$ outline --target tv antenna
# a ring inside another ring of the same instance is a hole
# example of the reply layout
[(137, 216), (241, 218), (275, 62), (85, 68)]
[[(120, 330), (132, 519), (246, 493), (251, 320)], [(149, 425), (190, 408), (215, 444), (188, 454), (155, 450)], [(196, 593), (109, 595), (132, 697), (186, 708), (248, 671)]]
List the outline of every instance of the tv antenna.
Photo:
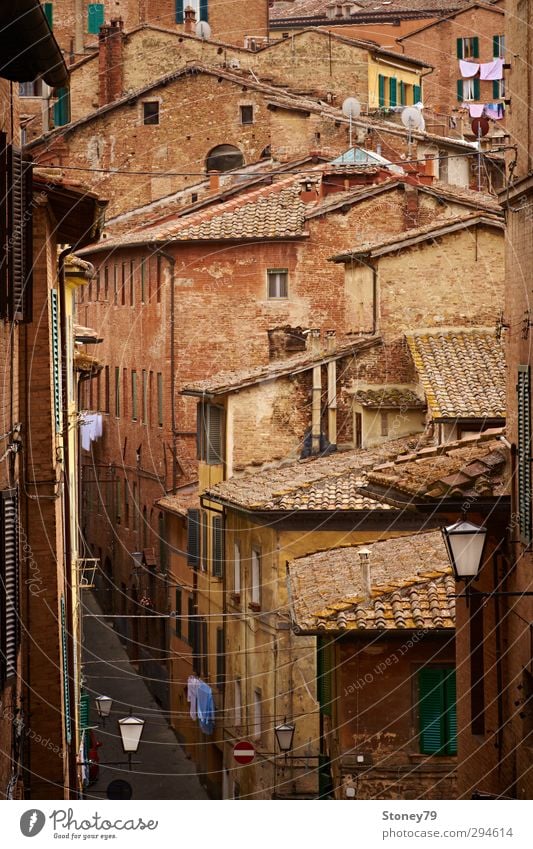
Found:
[(203, 40), (209, 40), (211, 36), (211, 26), (206, 22), (201, 20), (196, 23), (195, 31), (197, 37)]
[(489, 120), (484, 116), (473, 118), (471, 123), (472, 133), (477, 137), (478, 155), (477, 157), (478, 161), (478, 191), (481, 191), (481, 169), (482, 165), (481, 138), (487, 134), (489, 130)]
[(342, 104), (342, 112), (344, 116), (349, 118), (349, 142), (350, 150), (353, 146), (352, 139), (353, 128), (352, 127), (352, 121), (360, 116), (361, 112), (361, 104), (355, 97), (347, 97)]
[(401, 113), (401, 121), (408, 131), (408, 159), (412, 158), (411, 157), (412, 132), (418, 129), (422, 129), (424, 124), (424, 120), (419, 108), (413, 106), (404, 108)]

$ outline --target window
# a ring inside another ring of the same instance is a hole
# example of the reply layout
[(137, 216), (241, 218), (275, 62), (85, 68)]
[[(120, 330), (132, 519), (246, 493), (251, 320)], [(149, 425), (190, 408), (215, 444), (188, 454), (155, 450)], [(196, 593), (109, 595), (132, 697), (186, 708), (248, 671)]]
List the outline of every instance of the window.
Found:
[(113, 282), (114, 300), (114, 304), (117, 305), (118, 303), (118, 266), (115, 264), (113, 268)]
[(187, 539), (187, 563), (197, 570), (200, 560), (200, 510), (191, 508), (188, 512)]
[(188, 629), (187, 641), (192, 648), (194, 653), (197, 647), (196, 633), (197, 627), (196, 629), (197, 623), (195, 613), (194, 600), (191, 594), (188, 599), (187, 611)]
[(333, 671), (335, 667), (334, 654), (334, 643), (325, 641), (319, 638), (317, 642), (317, 700), (319, 704), (321, 714), (331, 716), (332, 714), (333, 688)]
[(200, 515), (201, 521), (201, 565), (202, 571), (207, 571), (208, 565), (208, 517), (206, 511), (202, 510)]
[(127, 263), (122, 261), (121, 274), (121, 305), (125, 306), (126, 302), (126, 291), (127, 269)]
[(110, 370), (108, 364), (105, 367), (105, 375), (104, 398), (104, 412), (109, 414), (110, 410)]
[(239, 728), (242, 724), (242, 705), (241, 684), (240, 680), (236, 679), (234, 683), (234, 725)]
[(518, 510), (521, 541), (527, 546), (532, 540), (532, 514), (531, 493), (532, 487), (531, 464), (531, 392), (530, 369), (528, 365), (522, 365), (518, 367), (517, 392), (517, 488)]
[(44, 2), (43, 5), (43, 10), (46, 18), (49, 25), (50, 29), (53, 29), (53, 2)]
[(383, 410), (380, 414), (381, 436), (388, 436), (389, 432), (388, 412)]
[(108, 302), (109, 296), (109, 270), (107, 264), (104, 269), (104, 300)]
[(269, 269), (267, 272), (267, 279), (268, 299), (288, 299), (288, 269)]
[(101, 377), (101, 371), (99, 371), (96, 377), (96, 410), (101, 413), (101, 382), (102, 384)]
[(67, 124), (71, 120), (70, 115), (70, 93), (68, 88), (65, 87), (56, 89), (56, 100), (54, 104), (54, 126), (58, 127)]
[(454, 667), (440, 668), (424, 667), (418, 672), (419, 706), (420, 753), (425, 754), (455, 755), (457, 751), (456, 728), (456, 694), (455, 671)]
[(223, 577), (224, 555), (224, 544), (223, 521), (221, 516), (214, 516), (212, 520), (212, 575), (215, 577)]
[(161, 427), (163, 426), (163, 380), (162, 373), (157, 373), (157, 397), (158, 419), (158, 426)]
[[(128, 412), (127, 410), (128, 388), (128, 380), (127, 369), (125, 368), (123, 369), (122, 392), (123, 415), (127, 416)], [(92, 387), (92, 380), (91, 385)]]
[(133, 487), (132, 489), (133, 495), (132, 499), (133, 503), (133, 530), (137, 532), (138, 526), (138, 502), (137, 487), (137, 483), (133, 481)]
[(115, 416), (120, 418), (120, 412), (121, 408), (120, 403), (120, 368), (115, 366)]
[(504, 58), (505, 52), (505, 35), (493, 35), (493, 58)]
[(479, 100), (480, 94), (480, 80), (476, 78), (474, 79), (457, 80), (457, 97), (458, 101), (475, 101)]
[(23, 82), (19, 84), (19, 97), (41, 97), (42, 93), (42, 81), (39, 77), (36, 80), (28, 82)]
[(88, 16), (87, 25), (87, 32), (90, 34), (98, 34), (100, 28), (104, 23), (104, 3), (90, 3), (88, 6), (87, 18)]
[(129, 528), (130, 522), (130, 513), (129, 490), (129, 483), (126, 477), (125, 481), (124, 492), (124, 523), (126, 528)]
[(392, 76), (389, 80), (389, 105), (394, 108), (397, 104), (397, 79)]
[(0, 268), (0, 317), (13, 321), (23, 322), (31, 321), (32, 293), (33, 244), (32, 231), (32, 164), (23, 157), (21, 151), (8, 144), (6, 133), (0, 133), (0, 173), (4, 179), (4, 186), (2, 190), (3, 214), (0, 223), (0, 237), (3, 245), (8, 246)]
[(241, 569), (240, 550), (239, 546), (236, 542), (234, 545), (234, 581), (233, 585), (234, 589), (234, 593), (236, 596), (240, 595), (241, 589)]
[(261, 691), (257, 689), (258, 690), (254, 690), (253, 709), (253, 715), (252, 736), (257, 739), (261, 738), (262, 726), (262, 702)]
[(386, 104), (385, 89), (386, 77), (380, 74), (378, 77), (378, 101), (379, 107), (384, 107)]
[(457, 38), (457, 58), (462, 59), (470, 59), (479, 58), (479, 37), (469, 37), (467, 38)]
[(253, 105), (240, 105), (240, 118), (241, 124), (245, 125), (254, 124), (254, 112)]
[(407, 88), (406, 84), (402, 81), (400, 81), (399, 84), (399, 104), (403, 106), (407, 105), (406, 92), (406, 88)]
[(148, 415), (148, 388), (147, 371), (143, 369), (142, 372), (142, 423), (147, 425)]
[(199, 404), (197, 410), (198, 422), (197, 420), (198, 459), (205, 461), (208, 465), (217, 465), (223, 463), (224, 450), (224, 412), (223, 408), (213, 405), (207, 404)]
[(53, 289), (50, 291), (51, 309), (51, 339), (53, 366), (53, 386), (54, 408), (54, 415), (56, 431), (60, 431), (62, 427), (62, 387), (61, 374), (60, 351), (59, 310), (59, 298), (57, 290)]
[(132, 420), (136, 421), (138, 414), (137, 385), (137, 374), (136, 370), (131, 370), (131, 399)]
[(162, 271), (162, 258), (160, 254), (158, 254), (156, 264), (156, 302), (159, 303), (161, 302), (161, 293)]
[(135, 305), (135, 294), (134, 271), (134, 263), (131, 259), (129, 269), (129, 283), (130, 293), (129, 297), (130, 305), (133, 306)]
[(206, 162), (206, 170), (224, 172), (244, 166), (244, 156), (239, 149), (231, 145), (221, 145), (212, 149), (208, 155)]
[(141, 293), (140, 298), (141, 296), (141, 302), (144, 303), (146, 302), (146, 266), (147, 262), (146, 258), (142, 258), (140, 264), (140, 273)]
[(224, 630), (221, 626), (216, 629), (216, 685), (218, 689), (223, 689), (225, 681), (225, 645)]
[(495, 100), (501, 99), (505, 99), (505, 79), (503, 78), (500, 80), (493, 80), (493, 86), (492, 95)]
[(5, 680), (16, 674), (17, 657), (20, 631), (19, 620), (19, 537), (18, 502), (16, 490), (6, 490), (0, 493), (0, 626), (0, 687)]
[(261, 604), (261, 558), (260, 553), (256, 550), (252, 550), (251, 563), (251, 603), (259, 608)]
[(159, 565), (161, 572), (167, 572), (167, 554), (166, 531), (165, 515), (160, 511), (158, 518), (159, 553)]
[(143, 111), (143, 121), (144, 125), (159, 125), (160, 122), (159, 117), (159, 101), (146, 101), (142, 103)]
[(178, 638), (182, 638), (182, 588), (176, 588), (175, 595), (175, 634)]

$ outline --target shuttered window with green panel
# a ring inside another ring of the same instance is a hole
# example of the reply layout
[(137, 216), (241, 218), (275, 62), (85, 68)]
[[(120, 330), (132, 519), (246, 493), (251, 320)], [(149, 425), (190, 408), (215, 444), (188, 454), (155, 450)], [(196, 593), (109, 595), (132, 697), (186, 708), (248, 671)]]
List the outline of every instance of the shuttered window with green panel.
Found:
[(532, 539), (531, 492), (532, 485), (531, 466), (531, 374), (529, 365), (519, 365), (517, 379), (517, 489), (518, 509), (521, 541), (528, 546)]
[(68, 633), (66, 619), (65, 602), (63, 597), (61, 597), (60, 604), (61, 631), (62, 651), (63, 690), (64, 702), (64, 716), (66, 740), (69, 745), (72, 740), (71, 705), (70, 688), (70, 684), (68, 662)]
[(418, 679), (419, 700), (418, 704), (419, 714), (419, 732), (420, 750), (422, 754), (455, 755), (457, 750), (456, 697), (456, 686), (455, 669), (451, 667), (425, 667), (419, 670)]
[(321, 714), (332, 716), (333, 688), (334, 648), (334, 643), (317, 637), (317, 700), (319, 703)]
[(56, 431), (62, 430), (62, 395), (61, 374), (60, 351), (59, 314), (59, 298), (57, 290), (50, 290), (51, 318), (51, 334), (52, 356), (53, 385), (54, 407), (54, 418)]

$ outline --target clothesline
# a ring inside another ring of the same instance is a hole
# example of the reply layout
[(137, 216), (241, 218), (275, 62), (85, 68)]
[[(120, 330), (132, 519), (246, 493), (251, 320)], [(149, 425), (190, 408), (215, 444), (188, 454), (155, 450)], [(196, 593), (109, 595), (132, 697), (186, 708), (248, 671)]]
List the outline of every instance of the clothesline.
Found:
[(459, 65), (461, 76), (465, 79), (471, 79), (479, 75), (479, 80), (490, 81), (497, 81), (503, 79), (503, 68), (504, 60), (501, 58), (496, 58), (492, 61), (487, 63), (477, 63), (463, 60), (459, 60)]

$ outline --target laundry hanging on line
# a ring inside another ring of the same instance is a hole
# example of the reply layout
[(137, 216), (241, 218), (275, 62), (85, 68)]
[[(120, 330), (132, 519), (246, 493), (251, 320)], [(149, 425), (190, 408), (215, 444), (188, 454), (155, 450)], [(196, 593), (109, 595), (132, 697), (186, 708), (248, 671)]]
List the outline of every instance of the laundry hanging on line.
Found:
[(460, 73), (463, 78), (471, 78), (475, 76), (479, 73), (480, 67), (480, 63), (473, 63), (463, 60), (459, 60)]

